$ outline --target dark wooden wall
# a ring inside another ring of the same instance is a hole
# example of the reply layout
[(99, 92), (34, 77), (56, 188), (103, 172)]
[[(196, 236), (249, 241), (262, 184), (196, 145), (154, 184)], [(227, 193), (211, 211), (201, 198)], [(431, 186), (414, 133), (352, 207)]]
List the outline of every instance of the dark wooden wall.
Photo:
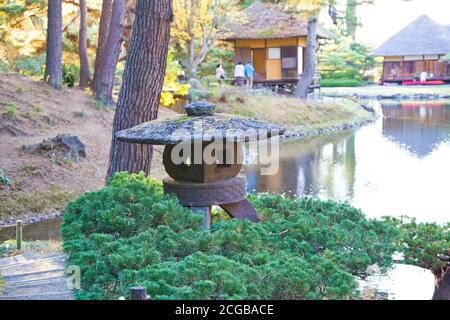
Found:
[[(420, 76), (420, 72), (426, 71), (430, 76), (431, 72), (433, 75), (433, 79), (440, 80), (450, 80), (450, 72), (448, 63), (437, 61), (439, 60), (424, 60), (420, 61), (409, 61), (387, 62), (383, 62), (383, 81), (394, 81), (413, 80), (416, 76)], [(394, 75), (393, 75), (391, 70), (395, 70)]]

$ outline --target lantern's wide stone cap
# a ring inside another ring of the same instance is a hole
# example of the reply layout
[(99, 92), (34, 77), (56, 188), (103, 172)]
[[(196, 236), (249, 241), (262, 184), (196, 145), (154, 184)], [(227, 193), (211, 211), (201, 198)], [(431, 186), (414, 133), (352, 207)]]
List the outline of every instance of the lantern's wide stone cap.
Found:
[(255, 119), (225, 114), (216, 114), (214, 115), (182, 116), (171, 117), (160, 120), (150, 121), (129, 129), (124, 130), (116, 133), (116, 137), (119, 141), (142, 144), (165, 145), (174, 145), (184, 141), (204, 141), (204, 142), (224, 140), (235, 142), (247, 142), (267, 139), (276, 136), (285, 134), (285, 129), (269, 123)]

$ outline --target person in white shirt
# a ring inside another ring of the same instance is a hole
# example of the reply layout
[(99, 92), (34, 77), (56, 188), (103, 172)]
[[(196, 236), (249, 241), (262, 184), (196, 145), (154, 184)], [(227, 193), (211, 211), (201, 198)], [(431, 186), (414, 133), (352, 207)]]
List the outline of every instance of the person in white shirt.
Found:
[(427, 81), (428, 77), (428, 73), (425, 71), (423, 71), (420, 75), (420, 81), (423, 82)]
[(223, 68), (222, 64), (218, 64), (216, 67), (216, 77), (218, 81), (220, 87), (222, 87), (224, 79), (225, 79), (225, 72)]
[(242, 62), (240, 60), (237, 65), (236, 64), (234, 73), (235, 81), (235, 85), (242, 87), (245, 83), (245, 68)]

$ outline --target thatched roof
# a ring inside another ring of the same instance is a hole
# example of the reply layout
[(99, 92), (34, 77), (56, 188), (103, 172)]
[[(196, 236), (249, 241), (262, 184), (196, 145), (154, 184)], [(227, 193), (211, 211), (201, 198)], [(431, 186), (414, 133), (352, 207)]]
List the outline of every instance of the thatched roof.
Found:
[[(285, 13), (282, 7), (277, 4), (267, 3), (263, 3), (256, 1), (246, 9), (231, 23), (227, 27), (222, 40), (251, 39), (276, 39), (296, 37), (307, 36), (307, 20)], [(318, 38), (331, 38), (330, 34), (320, 23), (318, 26)]]
[(427, 16), (423, 15), (415, 20), (410, 24), (392, 37), (379, 47), (373, 51), (373, 56), (398, 56), (421, 55), (445, 54), (450, 52), (450, 27), (442, 25), (434, 21)]

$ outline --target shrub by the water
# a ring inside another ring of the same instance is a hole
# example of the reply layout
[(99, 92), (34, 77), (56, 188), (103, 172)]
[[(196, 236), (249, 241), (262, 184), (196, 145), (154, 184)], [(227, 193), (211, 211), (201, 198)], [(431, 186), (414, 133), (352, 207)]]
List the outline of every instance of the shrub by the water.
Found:
[(121, 173), (115, 176), (106, 188), (97, 192), (86, 194), (67, 206), (62, 229), (65, 251), (69, 256), (69, 264), (81, 266), (81, 289), (76, 296), (81, 299), (116, 299), (122, 295), (127, 296), (129, 286), (138, 284), (146, 286), (153, 299), (333, 299), (352, 298), (357, 296), (357, 284), (354, 276), (363, 273), (369, 265), (377, 263), (381, 266), (388, 266), (392, 263), (391, 256), (395, 249), (393, 244), (397, 231), (393, 225), (366, 219), (360, 211), (346, 204), (308, 199), (290, 200), (281, 196), (263, 195), (250, 197), (262, 220), (259, 224), (233, 219), (214, 223), (210, 231), (202, 230), (202, 217), (182, 207), (175, 198), (164, 196), (160, 182), (140, 176)]
[(320, 83), (322, 87), (357, 87), (362, 85), (361, 81), (357, 79), (322, 79), (321, 78)]

